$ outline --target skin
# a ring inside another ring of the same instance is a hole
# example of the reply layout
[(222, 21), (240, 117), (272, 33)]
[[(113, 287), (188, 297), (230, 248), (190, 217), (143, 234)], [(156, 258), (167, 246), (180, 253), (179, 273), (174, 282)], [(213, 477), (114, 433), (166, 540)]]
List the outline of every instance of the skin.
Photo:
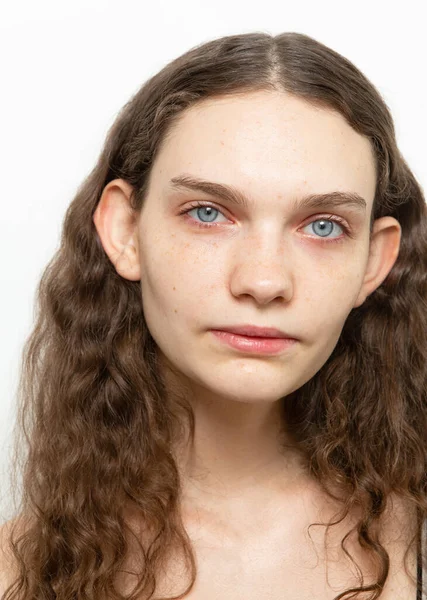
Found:
[[(391, 216), (375, 220), (371, 244), (369, 240), (369, 220), (374, 199), (376, 176), (374, 156), (369, 141), (352, 129), (338, 112), (314, 107), (283, 92), (258, 92), (240, 96), (211, 99), (189, 108), (179, 119), (152, 167), (150, 187), (142, 212), (134, 220), (128, 203), (132, 187), (121, 179), (112, 180), (104, 189), (93, 219), (104, 249), (119, 274), (126, 279), (141, 282), (141, 302), (148, 327), (160, 350), (164, 372), (171, 387), (182, 384), (189, 391), (197, 422), (194, 453), (185, 448), (177, 450), (187, 510), (198, 506), (207, 525), (211, 514), (227, 515), (232, 521), (236, 539), (248, 533), (248, 522), (254, 514), (262, 515), (262, 525), (254, 523), (252, 534), (259, 536), (261, 529), (277, 523), (281, 507), (297, 506), (297, 491), (314, 489), (306, 476), (302, 460), (289, 437), (289, 448), (283, 450), (278, 443), (279, 399), (298, 389), (322, 367), (334, 349), (349, 313), (383, 282), (398, 257), (401, 234), (400, 224)], [(299, 340), (293, 348), (275, 356), (246, 355), (218, 342), (209, 329), (244, 323), (280, 328)], [(232, 205), (222, 199), (199, 192), (171, 190), (169, 179), (183, 173), (235, 186), (251, 200), (249, 209)], [(292, 203), (307, 194), (337, 191), (355, 191), (367, 201), (366, 213), (344, 206), (326, 210), (293, 210)], [(318, 215), (340, 217), (351, 227), (353, 238), (347, 237), (339, 224), (333, 224), (325, 242), (316, 226)], [(218, 210), (192, 209), (191, 201), (206, 200)], [(206, 229), (196, 225), (202, 222), (219, 224)], [(187, 218), (178, 212), (191, 209)], [(342, 244), (330, 241), (341, 236)]]

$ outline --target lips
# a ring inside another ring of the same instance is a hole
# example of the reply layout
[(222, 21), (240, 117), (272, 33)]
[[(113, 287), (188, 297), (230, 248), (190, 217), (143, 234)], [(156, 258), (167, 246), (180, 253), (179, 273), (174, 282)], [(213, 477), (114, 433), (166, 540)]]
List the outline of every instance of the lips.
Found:
[(235, 326), (223, 326), (215, 327), (215, 330), (219, 331), (223, 331), (240, 335), (252, 337), (267, 338), (275, 338), (296, 339), (296, 338), (280, 329), (272, 328), (259, 327), (251, 325), (239, 325)]

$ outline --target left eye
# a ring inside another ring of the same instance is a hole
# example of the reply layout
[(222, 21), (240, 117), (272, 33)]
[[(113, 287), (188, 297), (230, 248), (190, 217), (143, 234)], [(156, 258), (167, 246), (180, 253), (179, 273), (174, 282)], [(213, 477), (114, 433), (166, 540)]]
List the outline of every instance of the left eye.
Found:
[[(304, 228), (314, 226), (314, 232), (319, 238), (332, 239), (337, 239), (329, 235), (333, 230), (334, 225), (338, 226), (341, 230), (338, 235), (338, 237), (343, 233), (347, 234), (347, 228), (338, 217), (318, 217), (318, 218), (305, 225)], [(220, 214), (225, 217), (226, 221), (228, 220), (220, 210), (210, 205), (199, 204), (194, 207), (184, 211), (180, 214), (189, 214), (195, 210), (196, 219), (193, 218), (198, 226), (208, 228), (212, 225), (214, 226), (218, 223), (213, 222), (215, 218), (215, 213)], [(208, 212), (207, 217), (210, 220), (198, 222), (197, 217), (199, 217), (203, 210)], [(316, 226), (317, 222), (320, 224)]]
[[(336, 225), (341, 229), (341, 233), (344, 232), (344, 226), (335, 220), (333, 219), (319, 218), (314, 220), (303, 227), (314, 226), (314, 232), (324, 238), (329, 237), (328, 234), (332, 232), (334, 224)], [(319, 225), (316, 226), (317, 222)]]

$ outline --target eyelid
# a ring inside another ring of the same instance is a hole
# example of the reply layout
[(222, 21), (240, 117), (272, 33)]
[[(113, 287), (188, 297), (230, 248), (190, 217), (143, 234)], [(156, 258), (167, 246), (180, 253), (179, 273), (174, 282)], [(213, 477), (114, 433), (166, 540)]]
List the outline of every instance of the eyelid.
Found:
[(186, 213), (195, 208), (204, 207), (211, 207), (218, 211), (222, 213), (226, 216), (227, 210), (225, 209), (221, 206), (217, 205), (213, 202), (200, 200), (201, 201), (194, 201), (188, 206), (180, 210), (179, 214), (183, 214)]
[[(314, 221), (324, 219), (333, 221), (339, 224), (343, 229), (346, 236), (352, 239), (355, 237), (353, 229), (350, 225), (344, 218), (334, 214), (328, 213), (317, 213), (307, 218), (309, 219), (302, 227), (309, 224)], [(211, 201), (205, 201), (201, 200), (192, 202), (191, 204), (180, 211), (179, 214), (187, 213), (195, 208), (202, 207), (211, 207), (220, 212), (220, 214), (227, 210)], [(213, 224), (206, 223), (206, 225), (202, 225), (202, 227), (215, 227), (221, 225), (221, 223), (211, 223)]]

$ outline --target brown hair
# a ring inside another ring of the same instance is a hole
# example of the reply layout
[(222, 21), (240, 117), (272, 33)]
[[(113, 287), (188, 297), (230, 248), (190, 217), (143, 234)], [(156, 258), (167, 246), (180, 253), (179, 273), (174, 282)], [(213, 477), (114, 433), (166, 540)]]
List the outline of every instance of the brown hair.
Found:
[[(142, 310), (140, 283), (120, 277), (103, 249), (92, 219), (105, 185), (118, 177), (133, 185), (132, 207), (137, 215), (146, 197), (152, 164), (183, 110), (206, 98), (262, 90), (283, 90), (318, 106), (336, 110), (343, 115), (352, 128), (370, 140), (376, 157), (377, 183), (371, 221), (390, 214), (403, 228), (399, 255), (387, 278), (347, 319), (335, 349), (322, 368), (305, 385), (283, 400), (283, 414), (300, 448), (310, 459), (311, 473), (331, 495), (333, 486), (345, 490), (344, 510), (357, 503), (362, 508), (357, 526), (358, 539), (378, 567), (378, 583), (345, 591), (334, 600), (353, 597), (352, 592), (371, 592), (369, 599), (377, 599), (389, 574), (389, 557), (378, 538), (377, 524), (391, 493), (404, 497), (418, 513), (418, 540), (427, 511), (426, 491), (427, 371), (427, 212), (422, 190), (397, 147), (392, 116), (377, 90), (351, 62), (312, 38), (298, 33), (270, 34), (259, 32), (224, 37), (199, 45), (171, 62), (146, 82), (120, 112), (108, 135), (96, 166), (81, 185), (65, 215), (60, 247), (45, 269), (37, 289), (38, 319), (23, 351), (21, 379), (19, 385), (19, 428), (15, 440), (14, 471), (22, 461), (23, 486), (20, 513), (28, 525), (12, 543), (20, 575), (5, 597), (9, 599), (124, 598), (113, 586), (128, 553), (130, 525), (124, 517), (123, 506), (131, 507), (153, 533), (148, 548), (139, 545), (143, 574), (133, 597), (153, 598), (156, 578), (170, 548), (181, 547), (191, 571), (190, 584), (180, 598), (192, 588), (197, 572), (192, 548), (179, 517), (180, 480), (177, 466), (170, 450), (185, 409), (193, 435), (195, 422), (183, 396), (178, 407), (170, 401), (158, 364), (155, 343), (148, 330)], [(29, 448), (20, 459), (23, 433)]]

